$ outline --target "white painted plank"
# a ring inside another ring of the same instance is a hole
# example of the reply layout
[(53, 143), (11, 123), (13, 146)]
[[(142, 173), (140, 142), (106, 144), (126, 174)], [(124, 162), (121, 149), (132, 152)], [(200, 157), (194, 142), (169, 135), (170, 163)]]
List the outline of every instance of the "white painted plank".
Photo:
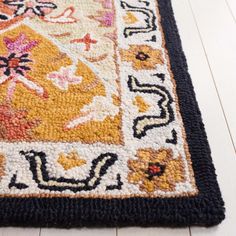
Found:
[(236, 82), (236, 72), (235, 68), (236, 62), (236, 24), (230, 13), (226, 3), (224, 0), (190, 0), (197, 23), (208, 58), (209, 62), (222, 102), (235, 146), (236, 144), (236, 105), (232, 102), (235, 102)]
[(11, 227), (7, 227), (5, 228), (1, 228), (1, 229), (0, 233), (2, 230), (2, 236), (39, 236), (40, 234), (40, 228), (25, 228)]
[(133, 227), (130, 227), (126, 228), (119, 228), (118, 231), (118, 235), (116, 236), (174, 236), (172, 235), (179, 236), (190, 236), (188, 228), (177, 229), (167, 228), (147, 228)]
[(76, 229), (51, 229), (43, 228), (42, 227), (40, 236), (79, 236), (94, 236), (98, 235), (105, 236), (116, 236), (116, 228), (101, 228), (95, 229), (97, 228), (91, 229), (86, 228)]
[[(225, 120), (215, 87), (212, 75), (206, 58), (201, 40), (193, 18), (190, 6), (187, 5), (188, 0), (173, 0), (173, 4), (180, 33), (182, 40), (184, 50), (188, 61), (189, 69), (195, 89), (196, 94), (202, 114), (212, 152), (213, 159), (216, 169), (220, 186), (226, 206), (226, 220), (217, 227), (207, 228), (195, 227), (191, 227), (192, 236), (209, 235), (219, 236), (226, 235), (232, 236), (236, 235), (236, 229), (235, 225), (236, 219), (236, 181), (228, 181), (234, 179), (235, 168), (236, 164), (235, 152)], [(226, 65), (229, 61), (226, 54), (231, 50), (235, 53), (235, 48), (229, 48), (233, 43), (230, 39), (225, 41), (227, 47), (225, 51), (222, 48), (224, 44), (224, 38), (234, 38), (236, 35), (232, 31), (223, 37), (212, 37), (216, 31), (215, 27), (221, 27), (221, 31), (224, 26), (217, 21), (212, 22), (211, 15), (217, 11), (219, 20), (225, 15), (217, 8), (219, 0), (209, 1), (195, 0), (197, 1), (191, 1), (194, 11), (198, 10), (198, 19), (201, 18), (201, 12), (206, 14), (200, 25), (200, 31), (209, 24), (209, 20), (213, 29), (207, 26), (208, 34), (202, 39), (205, 47), (205, 41), (209, 48), (214, 49), (208, 44), (218, 44), (219, 48), (215, 48), (216, 52), (214, 55), (209, 55), (207, 49), (207, 54), (210, 58), (210, 62), (213, 64), (215, 69), (218, 65), (217, 73), (213, 70), (214, 77), (217, 78), (224, 91), (220, 90), (224, 95), (228, 92), (228, 96), (224, 97), (224, 101), (223, 106), (227, 109), (232, 105), (236, 109), (231, 99), (235, 98), (235, 94), (236, 90), (232, 91), (228, 84), (227, 79), (232, 77), (234, 73), (231, 69), (227, 72), (224, 70), (230, 66)], [(230, 129), (235, 130), (232, 116), (226, 118), (230, 118)], [(230, 62), (231, 67), (235, 69), (235, 63)], [(232, 88), (236, 85), (231, 80)], [(230, 55), (231, 59), (233, 60), (232, 55)], [(223, 86), (227, 83), (226, 87)], [(232, 26), (232, 22), (229, 24)]]
[(229, 8), (233, 18), (234, 18), (235, 23), (236, 21), (236, 1), (234, 0), (225, 0)]

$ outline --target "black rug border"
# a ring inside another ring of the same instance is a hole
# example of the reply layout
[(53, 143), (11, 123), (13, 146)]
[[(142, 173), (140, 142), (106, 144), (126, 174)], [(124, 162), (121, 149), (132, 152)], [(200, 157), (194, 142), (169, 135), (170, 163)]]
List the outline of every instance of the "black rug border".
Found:
[(186, 60), (183, 52), (171, 4), (171, 0), (159, 0), (158, 2), (162, 25), (165, 37), (167, 49), (169, 53), (171, 67), (176, 83), (181, 115), (183, 119), (192, 160), (196, 183), (200, 193), (194, 197), (168, 198), (140, 198), (118, 199), (90, 199), (58, 198), (0, 198), (0, 226), (45, 227), (53, 227), (66, 228), (87, 226), (94, 227), (137, 226), (157, 226), (180, 227), (195, 225), (206, 226), (210, 226), (218, 224), (224, 219), (224, 205), (216, 178), (215, 171), (210, 154), (210, 150), (201, 116), (196, 99), (192, 83), (188, 72)]

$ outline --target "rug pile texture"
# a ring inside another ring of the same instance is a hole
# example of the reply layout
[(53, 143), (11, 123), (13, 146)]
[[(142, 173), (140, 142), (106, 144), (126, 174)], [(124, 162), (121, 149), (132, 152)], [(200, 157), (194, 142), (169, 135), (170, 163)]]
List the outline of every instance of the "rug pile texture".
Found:
[(164, 226), (213, 225), (220, 223), (224, 217), (224, 208), (216, 178), (204, 129), (183, 53), (172, 10), (170, 0), (0, 0), (0, 225), (40, 226), (59, 227), (91, 226), (160, 225)]

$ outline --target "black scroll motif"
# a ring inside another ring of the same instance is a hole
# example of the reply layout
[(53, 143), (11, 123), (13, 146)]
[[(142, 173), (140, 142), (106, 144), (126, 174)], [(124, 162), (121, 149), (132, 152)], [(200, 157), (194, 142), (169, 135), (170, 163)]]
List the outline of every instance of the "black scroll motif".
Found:
[(132, 6), (127, 3), (123, 1), (121, 1), (121, 7), (127, 11), (128, 12), (136, 12), (144, 14), (146, 18), (145, 19), (145, 25), (140, 27), (126, 27), (124, 30), (124, 35), (126, 38), (133, 35), (134, 34), (144, 33), (148, 33), (156, 30), (157, 29), (156, 22), (156, 17), (153, 11), (154, 10), (149, 9), (145, 7), (138, 7)]
[(139, 138), (139, 139), (145, 136), (147, 131), (156, 127), (160, 127), (168, 125), (168, 124), (174, 120), (174, 113), (172, 108), (171, 105), (173, 103), (173, 99), (170, 94), (168, 90), (163, 86), (151, 84), (140, 84), (136, 77), (129, 75), (128, 84), (130, 91), (134, 92), (145, 93), (156, 94), (160, 96), (161, 98), (157, 103), (157, 104), (160, 109), (160, 115), (154, 115), (150, 116), (146, 115), (137, 117), (134, 121), (133, 126), (134, 137)]
[(46, 158), (46, 154), (43, 152), (37, 152), (32, 150), (27, 152), (21, 151), (20, 154), (24, 156), (30, 165), (30, 170), (32, 173), (34, 181), (37, 183), (40, 189), (45, 189), (53, 191), (59, 191), (70, 190), (74, 192), (94, 190), (101, 182), (103, 176), (106, 175), (108, 169), (115, 163), (118, 158), (116, 154), (112, 153), (105, 153), (100, 155), (92, 161), (91, 167), (89, 173), (87, 177), (83, 179), (68, 178), (60, 177), (61, 178), (50, 177), (49, 173), (46, 166), (47, 162)]
[(172, 138), (170, 138), (166, 139), (166, 143), (170, 143), (176, 145), (177, 143), (177, 133), (175, 129), (174, 128), (171, 132), (172, 136)]
[(17, 182), (17, 174), (13, 174), (13, 175), (10, 182), (8, 186), (10, 190), (13, 186), (14, 187), (21, 190), (21, 189), (25, 189), (29, 187), (29, 186), (23, 183)]

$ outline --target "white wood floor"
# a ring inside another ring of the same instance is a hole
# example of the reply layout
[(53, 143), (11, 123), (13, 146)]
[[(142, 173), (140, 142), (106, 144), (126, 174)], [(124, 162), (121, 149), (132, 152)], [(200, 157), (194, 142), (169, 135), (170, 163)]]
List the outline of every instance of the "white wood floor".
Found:
[(79, 235), (80, 236), (145, 236), (168, 236), (172, 235), (177, 236), (235, 236), (236, 234), (236, 127), (236, 0), (172, 0), (177, 22), (182, 40), (184, 50), (188, 61), (189, 69), (193, 82), (205, 125), (219, 182), (226, 205), (226, 219), (222, 224), (217, 227), (209, 228), (203, 228), (195, 227), (180, 229), (150, 228), (142, 228), (134, 227), (130, 228), (96, 229), (73, 229), (69, 230), (51, 229), (0, 228), (0, 236), (71, 236)]

